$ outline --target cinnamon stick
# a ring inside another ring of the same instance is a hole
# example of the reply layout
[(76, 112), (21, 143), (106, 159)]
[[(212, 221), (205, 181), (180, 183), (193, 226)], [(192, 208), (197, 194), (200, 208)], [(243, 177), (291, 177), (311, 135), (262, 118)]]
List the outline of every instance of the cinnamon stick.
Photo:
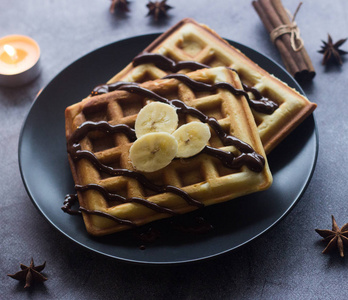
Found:
[[(293, 75), (300, 71), (294, 59), (291, 54), (287, 49), (285, 45), (282, 40), (276, 38), (275, 43), (276, 47), (279, 49), (282, 59), (284, 62), (285, 66), (289, 72)], [(253, 5), (268, 32), (271, 32), (274, 28), (268, 17), (266, 13), (258, 1), (253, 1)]]
[[(271, 0), (273, 5), (278, 13), (283, 23), (286, 24), (290, 25), (292, 22), (292, 20), (290, 20), (289, 16), (284, 7), (282, 4), (281, 0)], [(315, 70), (310, 58), (304, 46), (299, 52), (302, 56), (307, 67), (305, 70), (309, 72), (308, 76), (309, 76), (311, 80), (315, 75)]]
[[(310, 80), (315, 76), (315, 71), (307, 52), (303, 46), (300, 51), (295, 51), (291, 42), (291, 38), (290, 33), (285, 33), (276, 38), (274, 42), (280, 53), (283, 61), (286, 68), (295, 79), (299, 81)], [(291, 25), (292, 23), (285, 10), (280, 0), (256, 0), (252, 2), (252, 4), (258, 14), (266, 29), (270, 33), (276, 28), (283, 25)]]

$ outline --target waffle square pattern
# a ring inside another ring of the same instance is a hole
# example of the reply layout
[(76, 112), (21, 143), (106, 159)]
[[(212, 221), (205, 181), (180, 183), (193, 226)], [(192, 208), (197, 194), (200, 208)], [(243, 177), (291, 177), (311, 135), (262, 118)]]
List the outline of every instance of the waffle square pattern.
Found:
[[(236, 72), (223, 67), (216, 67), (187, 73), (187, 81), (176, 78), (155, 79), (139, 84), (120, 85), (116, 90), (84, 99), (66, 109), (66, 135), (68, 147), (68, 155), (83, 218), (88, 232), (93, 235), (100, 236), (124, 230), (156, 220), (190, 212), (201, 207), (219, 203), (244, 195), (267, 189), (272, 184), (272, 177), (252, 113), (247, 101), (243, 95), (238, 95), (221, 86), (212, 89), (195, 87), (189, 80), (211, 86), (222, 82), (230, 85), (237, 89), (242, 89), (242, 85)], [(178, 127), (194, 121), (208, 123), (211, 136), (204, 150), (196, 155), (186, 158), (174, 158), (165, 168), (152, 172), (140, 172), (135, 169), (129, 155), (131, 146), (136, 140), (134, 126), (139, 112), (144, 106), (156, 101), (161, 101), (175, 106), (178, 114)], [(218, 156), (223, 152), (230, 156)]]
[[(250, 98), (267, 99), (273, 100), (279, 107), (273, 111), (265, 112), (252, 108), (252, 112), (266, 153), (268, 154), (316, 108), (316, 104), (311, 102), (295, 90), (263, 69), (205, 25), (200, 24), (193, 20), (188, 18), (181, 21), (160, 36), (144, 50), (143, 54), (149, 53), (162, 55), (176, 63), (194, 61), (210, 67), (223, 66), (231, 68), (237, 71), (245, 89), (249, 94)], [(161, 78), (170, 72), (189, 72), (191, 67), (187, 64), (181, 64), (182, 68), (177, 67), (171, 68), (170, 64), (160, 66), (153, 59), (145, 61), (135, 60), (112, 78), (108, 83), (113, 83), (117, 81), (128, 81), (141, 82)]]

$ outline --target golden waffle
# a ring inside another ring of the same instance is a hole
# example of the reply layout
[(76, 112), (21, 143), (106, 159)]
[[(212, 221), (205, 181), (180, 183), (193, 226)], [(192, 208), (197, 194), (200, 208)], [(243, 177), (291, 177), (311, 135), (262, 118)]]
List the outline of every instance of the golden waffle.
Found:
[[(277, 103), (280, 107), (271, 114), (265, 114), (252, 110), (265, 151), (268, 153), (296, 127), (316, 108), (316, 104), (312, 103), (306, 98), (283, 82), (271, 75), (248, 58), (237, 49), (230, 45), (213, 31), (206, 26), (197, 23), (191, 19), (184, 19), (159, 37), (146, 48), (144, 52), (161, 54), (177, 62), (184, 61), (195, 61), (212, 67), (221, 66), (231, 67), (237, 71), (242, 82), (248, 86), (255, 88), (260, 92), (262, 96), (270, 99)], [(169, 72), (156, 67), (152, 64), (145, 64), (134, 67), (130, 63), (126, 68), (112, 78), (109, 83), (120, 81), (128, 81), (141, 82), (161, 78)], [(183, 70), (181, 72), (186, 72), (189, 70)], [(254, 97), (250, 92), (250, 97)]]
[[(122, 133), (107, 133), (95, 130), (98, 123), (114, 127), (124, 124), (133, 129), (138, 111), (152, 99), (136, 92), (121, 90), (115, 91), (88, 98), (66, 109), (66, 135), (68, 143), (69, 160), (78, 195), (79, 203), (88, 232), (93, 235), (104, 235), (123, 230), (177, 214), (182, 214), (196, 209), (203, 205), (210, 205), (229, 200), (236, 197), (265, 189), (271, 185), (272, 177), (266, 160), (259, 173), (252, 171), (245, 165), (235, 168), (225, 167), (220, 159), (204, 153), (185, 159), (175, 159), (166, 167), (153, 173), (131, 173), (144, 177), (157, 187), (165, 187), (169, 185), (180, 191), (179, 195), (172, 192), (155, 192), (141, 183), (142, 177), (138, 180), (126, 175), (114, 176), (104, 168), (123, 172), (134, 171), (129, 158), (129, 151), (133, 139)], [(214, 117), (220, 125), (224, 134), (233, 135), (247, 143), (258, 153), (264, 157), (265, 155), (250, 108), (243, 96), (236, 96), (223, 87), (212, 91), (196, 91), (178, 79), (160, 79), (140, 84), (140, 88), (144, 88), (172, 101), (179, 99), (190, 107), (195, 108), (210, 117)], [(212, 85), (218, 82), (227, 82), (240, 89), (241, 84), (236, 73), (223, 67), (195, 71), (188, 74), (189, 78)], [(212, 135), (208, 145), (214, 149), (219, 149), (232, 153), (237, 157), (242, 153), (234, 146), (225, 146), (212, 128)], [(82, 156), (76, 159), (76, 153), (91, 153), (103, 165), (104, 171), (100, 171), (101, 166)], [(198, 119), (189, 114), (179, 114), (179, 126)], [(81, 135), (76, 134), (86, 125), (91, 126), (92, 130)], [(189, 195), (186, 199), (182, 193)], [(162, 209), (167, 209), (169, 214)]]

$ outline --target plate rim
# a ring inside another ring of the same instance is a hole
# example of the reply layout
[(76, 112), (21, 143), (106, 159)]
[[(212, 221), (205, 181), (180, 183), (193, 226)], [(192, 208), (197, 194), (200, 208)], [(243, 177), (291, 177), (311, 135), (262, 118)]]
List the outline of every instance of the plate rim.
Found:
[[(313, 112), (307, 119), (312, 118), (314, 127), (315, 151), (314, 155), (312, 159), (310, 171), (307, 177), (304, 185), (290, 205), (272, 224), (249, 239), (237, 245), (222, 251), (212, 254), (191, 259), (168, 261), (150, 261), (138, 260), (116, 256), (93, 248), (79, 241), (65, 232), (52, 221), (39, 206), (32, 194), (23, 169), (21, 155), (22, 157), (22, 149), (24, 131), (31, 113), (39, 98), (42, 92), (49, 88), (60, 74), (66, 71), (73, 65), (91, 54), (99, 51), (104, 48), (111, 47), (115, 44), (139, 38), (147, 38), (153, 40), (163, 32), (159, 32), (132, 36), (112, 42), (88, 52), (72, 62), (56, 74), (35, 97), (22, 124), (20, 131), (18, 143), (18, 163), (21, 177), (23, 184), (30, 199), (36, 208), (48, 223), (52, 225), (56, 230), (73, 242), (87, 250), (120, 261), (133, 264), (148, 265), (177, 265), (197, 262), (218, 257), (241, 248), (250, 243), (256, 240), (279, 224), (292, 210), (300, 200), (307, 189), (315, 170), (318, 157), (319, 147), (319, 136), (316, 119)], [(293, 82), (289, 86), (298, 90), (302, 95), (306, 96), (301, 86), (288, 72), (285, 68), (268, 56), (250, 47), (230, 39), (224, 38), (229, 43), (239, 49), (243, 48), (262, 56), (272, 63), (289, 77)]]

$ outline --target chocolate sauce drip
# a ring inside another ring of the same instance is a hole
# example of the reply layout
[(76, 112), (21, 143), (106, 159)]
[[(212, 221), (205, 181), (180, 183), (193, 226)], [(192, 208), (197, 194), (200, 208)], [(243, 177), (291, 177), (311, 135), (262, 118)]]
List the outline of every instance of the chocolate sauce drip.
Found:
[[(213, 84), (209, 84), (201, 82), (196, 81), (192, 79), (184, 74), (171, 74), (164, 77), (165, 79), (173, 78), (181, 81), (194, 90), (199, 91), (208, 91), (213, 92), (220, 88), (225, 89), (237, 96), (245, 96), (247, 100), (250, 107), (259, 112), (267, 114), (271, 114), (278, 108), (278, 104), (268, 99), (263, 97), (255, 88), (251, 88), (244, 84), (243, 87), (249, 90), (245, 90), (237, 89), (230, 84), (226, 82), (220, 82)], [(251, 99), (247, 91), (252, 92), (256, 99)]]
[[(192, 61), (181, 61), (177, 62), (161, 54), (155, 53), (143, 53), (134, 58), (133, 63), (134, 68), (139, 65), (149, 63), (153, 63), (157, 67), (163, 70), (168, 71), (175, 73), (181, 70), (185, 69), (189, 69), (193, 71), (204, 68), (212, 68), (209, 66), (198, 62)], [(243, 90), (237, 90), (231, 86), (233, 88), (228, 87), (229, 91), (237, 95), (241, 95), (245, 96), (250, 106), (255, 110), (262, 113), (267, 114), (271, 114), (279, 107), (277, 103), (263, 96), (256, 88), (243, 84), (243, 87), (245, 90), (244, 94), (239, 92)], [(251, 92), (254, 96), (256, 98), (251, 100), (247, 92)], [(238, 73), (235, 69), (229, 67), (229, 69)], [(235, 91), (239, 91), (236, 94)]]
[(90, 190), (92, 189), (97, 191), (104, 196), (104, 198), (110, 201), (114, 200), (119, 201), (123, 203), (137, 203), (145, 206), (157, 212), (162, 213), (166, 213), (172, 215), (178, 215), (176, 212), (171, 209), (165, 208), (167, 207), (160, 206), (155, 203), (146, 200), (141, 198), (135, 197), (128, 198), (122, 197), (123, 196), (117, 194), (111, 193), (104, 188), (103, 186), (96, 184), (90, 184), (86, 185), (75, 185), (75, 190), (83, 192), (84, 191)]
[(241, 168), (244, 164), (251, 170), (255, 172), (261, 172), (263, 168), (265, 161), (263, 157), (255, 152), (249, 153), (242, 153), (238, 156), (236, 156), (231, 152), (222, 151), (222, 150), (210, 147), (211, 146), (206, 146), (201, 152), (215, 157), (219, 159), (222, 163), (222, 164), (228, 168)]
[(67, 213), (72, 215), (76, 215), (81, 214), (81, 211), (79, 210), (72, 210), (71, 207), (76, 203), (78, 203), (78, 198), (77, 194), (69, 194), (65, 196), (64, 204), (61, 208), (63, 211)]
[(121, 81), (110, 84), (102, 84), (97, 86), (92, 90), (91, 95), (92, 97), (95, 96), (102, 94), (104, 94), (117, 90), (123, 85), (128, 85), (132, 84), (136, 85), (138, 83), (124, 82)]
[(83, 139), (89, 132), (94, 130), (112, 134), (121, 133), (125, 134), (132, 142), (136, 140), (136, 137), (135, 130), (128, 126), (129, 125), (123, 124), (112, 125), (105, 121), (94, 122), (90, 121), (86, 121), (76, 130), (75, 130), (71, 136), (68, 141), (68, 149)]
[(142, 64), (152, 63), (157, 67), (163, 70), (168, 71), (175, 73), (183, 69), (189, 69), (193, 71), (204, 68), (210, 68), (210, 66), (198, 62), (192, 61), (182, 61), (176, 62), (173, 60), (163, 55), (154, 53), (144, 53), (139, 55), (133, 59), (133, 66), (135, 67)]
[[(278, 104), (271, 100), (270, 100), (262, 95), (256, 88), (252, 87), (249, 86), (243, 83), (242, 84), (243, 88), (246, 92), (246, 95), (243, 95), (248, 99), (249, 105), (257, 111), (267, 114), (272, 114), (279, 106)], [(255, 98), (256, 99), (251, 99), (248, 94), (247, 92), (251, 92)], [(252, 106), (250, 103), (251, 102), (255, 103)]]
[(136, 227), (136, 224), (129, 220), (122, 219), (107, 213), (97, 210), (89, 210), (81, 206), (80, 205), (78, 210), (72, 210), (71, 208), (77, 201), (78, 203), (78, 198), (77, 194), (68, 194), (65, 198), (64, 204), (61, 208), (63, 211), (67, 213), (73, 215), (77, 215), (82, 213), (80, 212), (83, 212), (107, 218), (116, 222), (123, 225), (127, 225), (132, 227)]

